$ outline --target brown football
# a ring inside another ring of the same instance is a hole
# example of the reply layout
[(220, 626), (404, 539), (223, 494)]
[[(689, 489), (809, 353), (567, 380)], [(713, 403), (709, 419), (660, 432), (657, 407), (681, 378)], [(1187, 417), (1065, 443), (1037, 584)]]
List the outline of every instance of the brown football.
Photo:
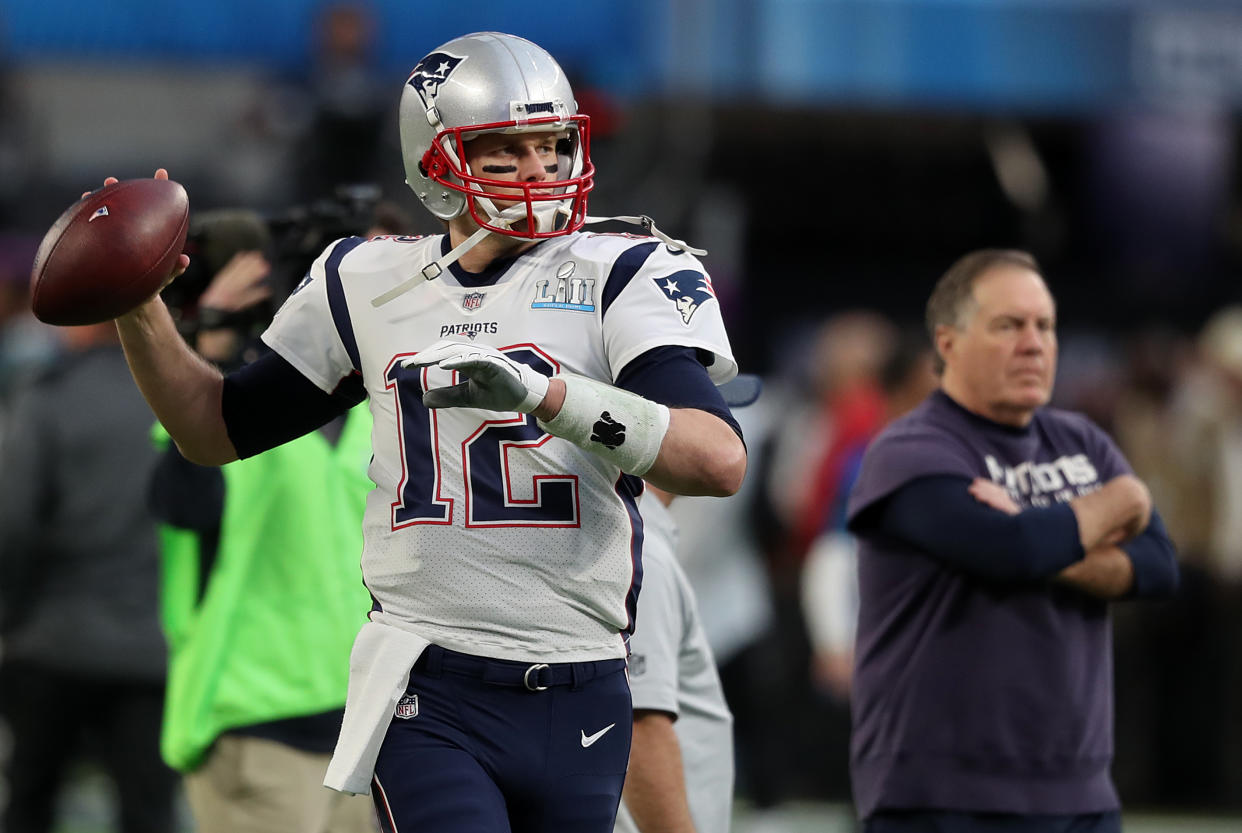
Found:
[(156, 293), (172, 271), (183, 248), (188, 230), (189, 206), (185, 189), (175, 181), (150, 178), (121, 181), (92, 192), (67, 209), (56, 221), (41, 242), (32, 267), (31, 302), (36, 318), (53, 325), (81, 325), (108, 321), (131, 310)]

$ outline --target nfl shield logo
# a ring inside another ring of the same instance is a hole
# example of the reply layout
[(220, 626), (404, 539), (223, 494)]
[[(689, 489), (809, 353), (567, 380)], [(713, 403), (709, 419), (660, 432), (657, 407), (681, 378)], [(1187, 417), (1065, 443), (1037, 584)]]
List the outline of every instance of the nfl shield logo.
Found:
[(470, 311), (479, 309), (486, 294), (475, 292), (464, 296), (462, 304), (465, 310)]
[(403, 719), (409, 719), (418, 715), (418, 695), (405, 695), (400, 698), (395, 707), (395, 717)]

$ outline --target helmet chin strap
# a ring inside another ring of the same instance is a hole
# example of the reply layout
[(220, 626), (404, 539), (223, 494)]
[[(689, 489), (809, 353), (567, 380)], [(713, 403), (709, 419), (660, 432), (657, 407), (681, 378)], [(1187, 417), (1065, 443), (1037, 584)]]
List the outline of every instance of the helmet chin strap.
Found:
[[(497, 232), (484, 227), (480, 227), (461, 243), (439, 258), (427, 265), (417, 274), (371, 300), (372, 305), (377, 308), (395, 299), (416, 286), (424, 280), (433, 280), (452, 264), (458, 260), (488, 236)], [(494, 213), (490, 219), (494, 224), (506, 227), (526, 216), (524, 206), (518, 205), (499, 213)], [(522, 210), (514, 213), (514, 208)]]
[(649, 234), (660, 240), (670, 247), (682, 251), (701, 257), (707, 254), (706, 250), (694, 247), (681, 240), (672, 237), (662, 232), (656, 227), (652, 218), (646, 215), (633, 216), (596, 217), (588, 216), (584, 218), (584, 224), (594, 224), (611, 221), (617, 221), (640, 226)]
[[(486, 237), (497, 232), (481, 226), (460, 244), (422, 269), (419, 273), (373, 299), (371, 303), (375, 307), (380, 307), (395, 299), (416, 286), (423, 280), (433, 280), (452, 264), (458, 260)], [(648, 215), (634, 216), (596, 217), (588, 216), (584, 218), (584, 225), (613, 221), (618, 221), (640, 226), (648, 233), (672, 248), (702, 257), (707, 254), (706, 250), (693, 247), (660, 231)], [(525, 205), (518, 204), (499, 212), (494, 211), (490, 200), (478, 199), (478, 203), (484, 203), (493, 224), (507, 228), (515, 222), (527, 217)]]

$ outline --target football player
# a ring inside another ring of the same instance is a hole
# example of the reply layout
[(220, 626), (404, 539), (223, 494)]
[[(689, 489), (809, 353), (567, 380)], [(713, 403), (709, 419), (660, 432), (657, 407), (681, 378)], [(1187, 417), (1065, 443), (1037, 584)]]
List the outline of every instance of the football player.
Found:
[(442, 235), (340, 239), (323, 252), (263, 336), (274, 353), (226, 377), (184, 346), (159, 296), (117, 320), (131, 369), (153, 409), (187, 458), (210, 466), (253, 455), (312, 430), (367, 397), (375, 425), (361, 567), (374, 607), (355, 644), (345, 721), (326, 783), (339, 790), (373, 794), (383, 830), (611, 831), (630, 746), (631, 701), (624, 668), (641, 576), (642, 523), (637, 508), (643, 478), (672, 493), (726, 495), (738, 489), (747, 465), (741, 434), (716, 386), (735, 376), (736, 367), (711, 282), (693, 250), (640, 220), (653, 237), (582, 232), (593, 178), (587, 116), (578, 113), (570, 86), (556, 60), (530, 41), (500, 33), (475, 33), (451, 40), (422, 59), (407, 80), (401, 103), (401, 142), (408, 182), (423, 205), (447, 225)]

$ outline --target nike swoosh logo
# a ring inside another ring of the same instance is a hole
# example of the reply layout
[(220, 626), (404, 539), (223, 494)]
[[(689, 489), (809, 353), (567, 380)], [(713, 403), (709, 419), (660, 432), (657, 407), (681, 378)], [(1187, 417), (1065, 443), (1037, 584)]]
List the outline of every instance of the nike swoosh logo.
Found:
[(591, 746), (617, 724), (613, 723), (596, 732), (589, 736), (587, 736), (584, 730), (580, 730), (581, 734), (581, 744), (584, 749)]

